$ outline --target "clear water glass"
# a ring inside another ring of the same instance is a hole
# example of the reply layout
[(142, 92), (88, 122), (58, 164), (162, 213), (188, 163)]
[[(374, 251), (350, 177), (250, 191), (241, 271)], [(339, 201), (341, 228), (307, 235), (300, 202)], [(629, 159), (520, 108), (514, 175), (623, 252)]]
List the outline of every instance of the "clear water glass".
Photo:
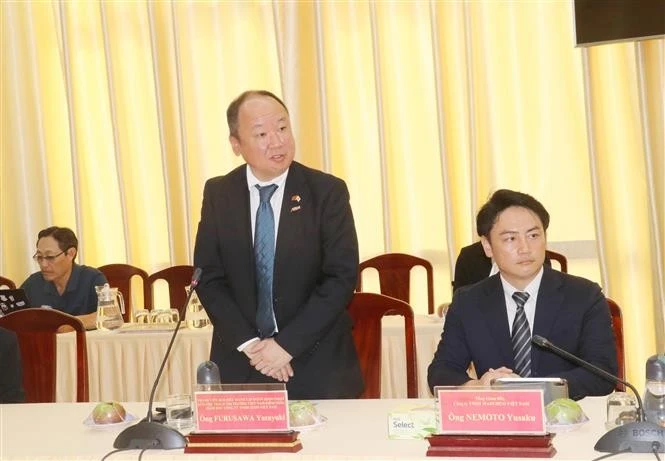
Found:
[(171, 309), (162, 309), (156, 308), (151, 311), (150, 316), (150, 323), (157, 324), (167, 324), (172, 323), (172, 316)]
[(192, 428), (194, 424), (193, 412), (191, 398), (189, 394), (177, 394), (168, 396), (166, 400), (166, 417), (168, 425), (176, 429), (180, 430)]
[(136, 310), (134, 314), (134, 322), (140, 324), (148, 324), (150, 321), (150, 314), (149, 310), (145, 309), (139, 309), (141, 310)]
[(607, 396), (607, 414), (605, 426), (608, 431), (618, 426), (633, 422), (637, 420), (637, 406), (636, 399), (633, 395), (626, 392), (615, 392)]

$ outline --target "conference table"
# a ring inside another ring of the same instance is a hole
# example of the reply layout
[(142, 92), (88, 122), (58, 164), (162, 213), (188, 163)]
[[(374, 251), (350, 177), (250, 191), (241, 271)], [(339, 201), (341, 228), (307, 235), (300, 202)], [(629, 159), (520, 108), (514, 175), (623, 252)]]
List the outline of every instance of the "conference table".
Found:
[[(296, 453), (248, 454), (184, 454), (183, 449), (146, 451), (142, 456), (143, 460), (215, 459), (244, 460), (420, 460), (426, 459), (427, 441), (422, 439), (394, 440), (388, 438), (388, 413), (395, 408), (407, 405), (417, 406), (431, 404), (433, 399), (376, 399), (372, 400), (324, 400), (315, 402), (319, 413), (328, 419), (318, 428), (300, 434), (303, 449)], [(0, 405), (0, 459), (4, 461), (33, 460), (99, 460), (113, 449), (113, 442), (122, 428), (96, 429), (82, 424), (95, 405), (90, 403), (25, 404)], [(590, 420), (568, 432), (557, 433), (552, 442), (557, 452), (553, 459), (564, 460), (588, 461), (603, 455), (593, 450), (594, 443), (604, 434), (605, 397), (588, 397), (579, 402)], [(652, 461), (657, 458), (651, 453), (616, 455), (613, 460)], [(116, 453), (109, 457), (109, 461), (136, 460), (139, 456), (138, 449)], [(126, 411), (140, 417), (144, 415), (147, 407), (145, 403), (125, 403)], [(484, 458), (457, 458), (478, 460)], [(508, 460), (520, 458), (501, 458)]]
[[(89, 375), (89, 401), (115, 400), (123, 402), (148, 400), (152, 386), (172, 334), (167, 328), (160, 331), (142, 331), (126, 332), (93, 330), (86, 333)], [(213, 328), (206, 327), (201, 329), (183, 328), (179, 331), (156, 392), (156, 399), (163, 400), (170, 394), (186, 393), (191, 394), (196, 380), (196, 368), (202, 362), (208, 359)], [(407, 398), (405, 345), (404, 336), (404, 319), (400, 316), (385, 316), (382, 323), (382, 389), (381, 394), (383, 398)], [(427, 368), (437, 347), (443, 327), (443, 319), (430, 315), (416, 315), (415, 319), (418, 381), (419, 397), (431, 397), (427, 384)], [(76, 377), (75, 342), (75, 333), (58, 334), (57, 345), (57, 369), (56, 402), (75, 402)], [(222, 363), (220, 371), (223, 380), (224, 372)]]

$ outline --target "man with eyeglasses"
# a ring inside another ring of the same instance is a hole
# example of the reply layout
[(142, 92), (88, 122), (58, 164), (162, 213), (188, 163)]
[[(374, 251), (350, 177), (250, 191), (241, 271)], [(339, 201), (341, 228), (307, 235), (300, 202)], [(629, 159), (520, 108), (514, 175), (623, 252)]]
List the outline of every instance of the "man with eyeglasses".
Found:
[(21, 286), (25, 291), (31, 306), (36, 307), (50, 307), (78, 317), (87, 329), (94, 329), (96, 320), (97, 297), (95, 287), (107, 283), (107, 279), (102, 272), (95, 268), (83, 265), (79, 265), (74, 262), (77, 254), (78, 241), (73, 231), (69, 228), (53, 226), (39, 232), (36, 252), (33, 258), (39, 265), (40, 271), (29, 276)]

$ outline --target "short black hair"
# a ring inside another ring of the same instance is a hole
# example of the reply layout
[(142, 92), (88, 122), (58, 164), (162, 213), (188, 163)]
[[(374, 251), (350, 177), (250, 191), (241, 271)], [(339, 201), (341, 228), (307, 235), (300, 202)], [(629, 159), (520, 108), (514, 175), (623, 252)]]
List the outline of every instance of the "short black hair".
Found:
[(498, 218), (499, 214), (508, 208), (513, 206), (525, 208), (535, 213), (539, 218), (545, 231), (548, 229), (550, 219), (549, 214), (543, 205), (536, 199), (530, 195), (523, 193), (506, 189), (500, 189), (495, 192), (479, 211), (476, 218), (476, 229), (479, 236), (489, 237), (490, 232)]
[(56, 240), (61, 251), (66, 251), (71, 248), (78, 250), (78, 240), (74, 232), (70, 229), (66, 227), (51, 226), (42, 230), (38, 233), (38, 240), (45, 237), (51, 237)]
[(249, 90), (244, 92), (234, 99), (229, 105), (226, 112), (227, 118), (227, 122), (229, 129), (230, 135), (238, 138), (238, 120), (239, 110), (242, 104), (248, 99), (252, 97), (261, 96), (269, 97), (275, 100), (285, 109), (288, 115), (288, 109), (282, 100), (277, 96), (271, 92), (266, 90)]

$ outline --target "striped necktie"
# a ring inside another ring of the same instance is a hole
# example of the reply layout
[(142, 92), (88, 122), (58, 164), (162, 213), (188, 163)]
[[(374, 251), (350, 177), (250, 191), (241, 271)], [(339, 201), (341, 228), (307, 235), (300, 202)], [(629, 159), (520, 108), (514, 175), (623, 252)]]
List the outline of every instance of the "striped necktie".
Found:
[(273, 280), (275, 245), (275, 229), (274, 216), (270, 200), (278, 185), (271, 184), (263, 187), (256, 185), (260, 195), (260, 203), (256, 214), (254, 248), (257, 279), (257, 307), (256, 320), (259, 337), (264, 338), (273, 336), (276, 331), (276, 322), (273, 307)]
[(512, 296), (517, 306), (517, 310), (512, 327), (512, 343), (514, 355), (514, 372), (522, 377), (529, 377), (531, 374), (531, 334), (527, 318), (524, 310), (524, 306), (530, 295), (525, 292), (514, 292)]

